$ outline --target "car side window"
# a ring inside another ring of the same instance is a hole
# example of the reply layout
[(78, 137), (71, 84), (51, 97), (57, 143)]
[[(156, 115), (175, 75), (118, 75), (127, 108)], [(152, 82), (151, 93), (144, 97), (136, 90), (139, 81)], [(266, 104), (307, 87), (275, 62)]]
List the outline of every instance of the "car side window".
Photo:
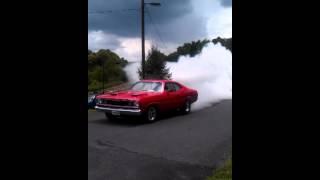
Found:
[(175, 89), (173, 85), (171, 84), (173, 83), (166, 83), (165, 86), (165, 91), (170, 91), (171, 90), (175, 91)]
[(165, 91), (169, 91), (169, 83), (165, 83)]
[(175, 83), (173, 83), (173, 84), (175, 91), (179, 91), (181, 89), (180, 85), (179, 85)]

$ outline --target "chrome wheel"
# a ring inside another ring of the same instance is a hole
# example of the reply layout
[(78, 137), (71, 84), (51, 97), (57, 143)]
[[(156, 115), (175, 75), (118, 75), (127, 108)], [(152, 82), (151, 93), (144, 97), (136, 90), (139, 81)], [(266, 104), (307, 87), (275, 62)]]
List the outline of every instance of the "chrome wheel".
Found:
[(190, 112), (191, 108), (191, 105), (189, 101), (187, 101), (185, 105), (185, 111), (186, 113)]
[(156, 119), (157, 115), (157, 111), (155, 107), (150, 107), (148, 111), (147, 117), (148, 119), (148, 121), (154, 121)]
[(182, 114), (186, 114), (190, 113), (191, 109), (191, 105), (190, 101), (186, 101), (183, 107), (182, 108), (181, 114), (182, 112)]

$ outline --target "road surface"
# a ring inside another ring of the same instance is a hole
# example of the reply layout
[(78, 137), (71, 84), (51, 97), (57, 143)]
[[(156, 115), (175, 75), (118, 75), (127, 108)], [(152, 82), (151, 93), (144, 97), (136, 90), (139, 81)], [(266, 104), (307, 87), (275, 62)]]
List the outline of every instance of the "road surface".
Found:
[(196, 111), (188, 115), (168, 114), (155, 123), (149, 124), (138, 122), (128, 119), (123, 119), (111, 122), (106, 120), (103, 113), (92, 111), (88, 111), (88, 179), (91, 180), (175, 180), (203, 180), (208, 176), (212, 174), (212, 170), (222, 164), (226, 158), (230, 156), (232, 144), (232, 100), (228, 100), (219, 103), (211, 107)]

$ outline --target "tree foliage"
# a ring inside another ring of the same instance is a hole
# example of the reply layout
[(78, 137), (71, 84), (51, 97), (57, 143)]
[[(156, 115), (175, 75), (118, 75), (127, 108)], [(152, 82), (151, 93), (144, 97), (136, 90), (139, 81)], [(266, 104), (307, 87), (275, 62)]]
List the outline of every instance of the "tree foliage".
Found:
[(120, 58), (117, 54), (113, 52), (108, 49), (102, 49), (97, 52), (93, 52), (90, 50), (88, 50), (88, 87), (89, 91), (94, 91), (102, 88), (102, 84), (103, 78), (105, 84), (117, 82), (125, 82), (127, 81), (127, 77), (123, 69), (126, 65), (129, 62), (123, 58)]
[[(157, 48), (153, 47), (152, 47), (148, 55), (147, 59), (145, 63), (145, 79), (170, 79), (171, 77), (171, 73), (169, 73), (169, 68), (166, 67), (166, 55), (160, 52)], [(142, 73), (141, 66), (138, 71), (140, 79), (142, 79)]]
[[(179, 46), (175, 52), (171, 53), (166, 57), (166, 61), (173, 62), (177, 62), (180, 56), (184, 56), (189, 55), (190, 57), (194, 57), (195, 55), (200, 54), (202, 50), (210, 41), (210, 40), (205, 39), (203, 40), (193, 41), (190, 43), (185, 43), (181, 46)], [(232, 38), (223, 38), (217, 37), (217, 38), (212, 40), (211, 42), (215, 44), (219, 43), (218, 42), (232, 52)]]
[[(105, 84), (119, 82), (119, 83), (127, 81), (127, 76), (123, 69), (129, 62), (123, 58), (121, 58), (115, 53), (108, 49), (102, 49), (96, 52), (94, 52), (88, 49), (88, 90), (97, 90), (102, 88), (102, 82), (104, 78)], [(181, 46), (177, 48), (175, 52), (166, 55), (159, 51), (159, 50), (153, 46), (147, 57), (145, 71), (146, 69), (146, 79), (171, 79), (171, 74), (166, 66), (166, 61), (173, 62), (177, 62), (180, 56), (187, 56), (193, 57), (201, 53), (202, 49), (210, 42), (215, 44), (219, 43), (227, 49), (232, 52), (232, 38), (222, 38), (218, 37), (210, 41), (206, 39), (203, 40), (193, 41), (189, 43), (185, 43)], [(141, 80), (142, 78), (141, 66), (138, 70), (138, 73)], [(101, 70), (103, 66), (104, 71)]]
[(178, 47), (176, 51), (172, 53), (167, 56), (166, 61), (177, 62), (179, 57), (182, 56), (188, 55), (191, 57), (193, 57), (198, 54), (201, 53), (202, 50), (205, 45), (210, 42), (210, 41), (206, 39), (204, 40), (193, 41), (190, 43), (184, 43), (182, 46)]
[(223, 38), (217, 37), (217, 38), (212, 40), (213, 43), (215, 44), (219, 43), (227, 49), (231, 51), (232, 54), (232, 38)]

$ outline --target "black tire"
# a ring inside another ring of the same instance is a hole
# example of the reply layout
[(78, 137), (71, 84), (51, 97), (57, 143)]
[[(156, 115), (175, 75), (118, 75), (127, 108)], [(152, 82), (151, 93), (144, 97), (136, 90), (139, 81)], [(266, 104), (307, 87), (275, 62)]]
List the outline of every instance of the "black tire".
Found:
[(156, 107), (154, 106), (150, 106), (147, 110), (145, 114), (144, 113), (144, 117), (145, 121), (146, 121), (150, 123), (155, 122), (157, 120), (158, 116), (158, 111)]
[(114, 116), (108, 113), (105, 113), (106, 118), (110, 121), (114, 120), (116, 118)]
[(182, 108), (181, 109), (181, 113), (184, 114), (189, 114), (191, 111), (191, 104), (190, 100), (187, 100), (184, 104)]

